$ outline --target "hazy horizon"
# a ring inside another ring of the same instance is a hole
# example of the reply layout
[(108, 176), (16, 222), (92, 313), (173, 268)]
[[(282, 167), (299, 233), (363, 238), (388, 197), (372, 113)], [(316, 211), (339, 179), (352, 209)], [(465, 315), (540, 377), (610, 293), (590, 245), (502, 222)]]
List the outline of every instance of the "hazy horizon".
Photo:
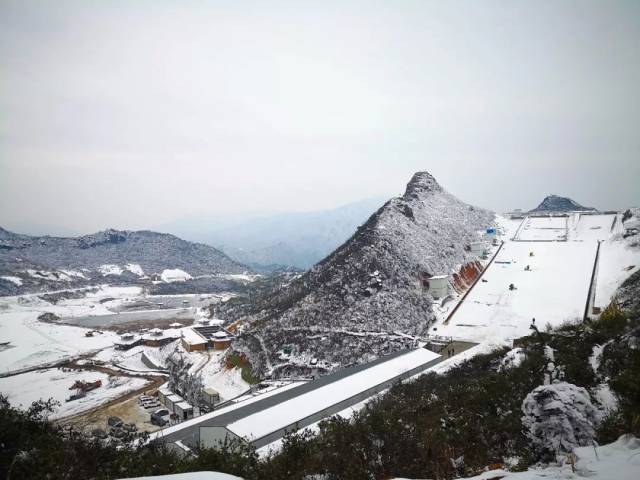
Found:
[(42, 226), (71, 234), (92, 232), (106, 228), (143, 229), (188, 217), (327, 210), (372, 197), (391, 197), (401, 194), (414, 171), (430, 171), (444, 188), (467, 203), (497, 211), (534, 208), (547, 194), (558, 194), (601, 209), (620, 209), (640, 205), (640, 3), (584, 1), (543, 2), (323, 2), (319, 4), (296, 2), (111, 2), (0, 1), (0, 108), (4, 113), (0, 126), (0, 226)]

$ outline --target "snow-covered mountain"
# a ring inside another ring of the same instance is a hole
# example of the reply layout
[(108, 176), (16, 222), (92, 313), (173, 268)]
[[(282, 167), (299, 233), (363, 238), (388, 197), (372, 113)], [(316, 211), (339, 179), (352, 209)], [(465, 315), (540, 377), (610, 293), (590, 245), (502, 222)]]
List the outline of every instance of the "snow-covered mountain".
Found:
[(152, 277), (162, 280), (171, 277), (172, 281), (185, 281), (200, 275), (221, 274), (239, 274), (248, 271), (247, 267), (232, 260), (223, 253), (211, 246), (189, 242), (171, 235), (147, 231), (121, 231), (111, 229), (89, 235), (74, 237), (31, 236), (14, 233), (0, 227), (0, 294), (16, 293), (17, 286), (27, 291), (31, 288), (65, 288), (106, 281), (122, 283)]
[(410, 181), (403, 196), (389, 200), (344, 244), (298, 279), (283, 287), (252, 297), (251, 301), (233, 300), (214, 313), (232, 318), (247, 317), (255, 327), (237, 345), (251, 355), (258, 368), (264, 368), (269, 363), (259, 351), (266, 349), (272, 354), (287, 344), (296, 346), (299, 353), (318, 357), (340, 364), (358, 362), (405, 345), (401, 337), (393, 341), (386, 337), (358, 336), (358, 331), (395, 332), (417, 334), (425, 332), (433, 320), (432, 299), (424, 285), (424, 279), (434, 275), (455, 273), (474, 257), (466, 249), (471, 242), (479, 240), (481, 231), (494, 223), (494, 213), (465, 204), (444, 190), (428, 172), (418, 172)]
[(570, 198), (553, 195), (549, 195), (535, 208), (529, 211), (532, 213), (555, 212), (584, 211), (595, 211), (596, 209), (592, 207), (585, 207), (579, 204)]
[(205, 243), (219, 248), (232, 258), (244, 264), (260, 267), (265, 267), (283, 265), (306, 269), (322, 259), (349, 238), (363, 222), (385, 202), (384, 198), (371, 198), (328, 210), (309, 212), (291, 212), (272, 215), (223, 217), (200, 217), (184, 219), (158, 227), (159, 230), (172, 233), (186, 239)]

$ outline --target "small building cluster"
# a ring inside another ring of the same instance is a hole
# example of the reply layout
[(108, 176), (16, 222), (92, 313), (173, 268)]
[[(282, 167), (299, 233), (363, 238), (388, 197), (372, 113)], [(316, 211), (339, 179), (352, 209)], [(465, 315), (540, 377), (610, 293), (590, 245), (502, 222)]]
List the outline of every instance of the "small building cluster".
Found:
[(225, 409), (208, 413), (191, 422), (173, 426), (152, 436), (170, 443), (178, 442), (191, 448), (218, 448), (227, 441), (238, 440), (259, 448), (280, 440), (286, 433), (304, 428), (367, 399), (398, 382), (419, 374), (440, 362), (444, 357), (424, 348), (401, 350), (366, 364), (355, 365), (289, 389), (284, 390), (234, 409)]
[(177, 422), (187, 420), (198, 416), (204, 412), (213, 410), (214, 406), (219, 403), (221, 399), (218, 391), (211, 387), (207, 387), (202, 390), (202, 403), (200, 408), (195, 407), (182, 396), (178, 393), (173, 391), (166, 384), (158, 390), (158, 400), (169, 413), (170, 418)]
[(119, 350), (128, 350), (134, 347), (141, 345), (152, 347), (161, 347), (178, 339), (179, 337), (174, 334), (170, 334), (163, 330), (155, 328), (141, 335), (137, 335), (133, 333), (123, 333), (118, 340), (114, 342), (115, 348)]
[(207, 325), (205, 326), (199, 326), (183, 330), (182, 342), (184, 349), (190, 352), (197, 351), (203, 351), (211, 349), (216, 350), (223, 350), (230, 347), (235, 335), (228, 330), (219, 325)]
[(173, 392), (168, 387), (164, 386), (158, 390), (158, 399), (166, 408), (171, 414), (175, 415), (176, 419), (180, 421), (186, 420), (194, 417), (194, 407), (188, 402), (183, 399), (183, 397)]

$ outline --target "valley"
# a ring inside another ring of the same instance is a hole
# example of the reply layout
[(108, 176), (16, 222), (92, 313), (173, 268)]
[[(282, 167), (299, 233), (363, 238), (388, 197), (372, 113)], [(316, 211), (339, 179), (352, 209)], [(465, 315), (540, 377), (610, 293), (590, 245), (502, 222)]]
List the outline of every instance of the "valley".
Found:
[[(333, 416), (349, 420), (387, 395), (397, 385), (410, 383), (429, 374), (443, 375), (474, 358), (519, 345), (533, 332), (549, 331), (596, 318), (611, 304), (620, 285), (640, 269), (640, 248), (632, 228), (638, 214), (604, 213), (591, 210), (497, 214), (466, 205), (444, 191), (426, 171), (413, 176), (403, 196), (388, 201), (338, 249), (309, 270), (258, 274), (242, 266), (204, 271), (194, 267), (196, 259), (152, 259), (141, 265), (123, 257), (115, 242), (108, 247), (112, 256), (97, 255), (104, 264), (62, 264), (39, 241), (34, 259), (51, 261), (37, 270), (15, 266), (19, 257), (4, 257), (4, 281), (23, 293), (0, 296), (0, 392), (21, 409), (40, 399), (56, 401), (50, 419), (67, 428), (78, 428), (91, 438), (120, 442), (131, 432), (147, 432), (187, 452), (199, 446), (215, 449), (217, 442), (230, 438), (247, 442), (264, 459), (281, 451), (287, 430), (317, 436), (322, 421)], [(28, 254), (30, 241), (9, 236), (12, 247)], [(55, 240), (75, 248), (76, 240)]]

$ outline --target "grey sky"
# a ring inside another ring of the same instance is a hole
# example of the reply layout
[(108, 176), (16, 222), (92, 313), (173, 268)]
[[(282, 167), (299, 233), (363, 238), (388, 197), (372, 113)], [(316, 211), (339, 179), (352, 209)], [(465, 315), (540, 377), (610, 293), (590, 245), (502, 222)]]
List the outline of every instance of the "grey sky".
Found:
[(0, 1), (0, 225), (45, 224), (87, 233), (105, 227), (142, 228), (190, 215), (323, 209), (371, 196), (400, 194), (414, 170), (430, 170), (444, 187), (467, 202), (498, 210), (533, 207), (548, 193), (566, 194), (583, 203), (603, 208), (620, 208), (640, 203), (640, 2), (582, 1), (303, 2), (125, 1)]

